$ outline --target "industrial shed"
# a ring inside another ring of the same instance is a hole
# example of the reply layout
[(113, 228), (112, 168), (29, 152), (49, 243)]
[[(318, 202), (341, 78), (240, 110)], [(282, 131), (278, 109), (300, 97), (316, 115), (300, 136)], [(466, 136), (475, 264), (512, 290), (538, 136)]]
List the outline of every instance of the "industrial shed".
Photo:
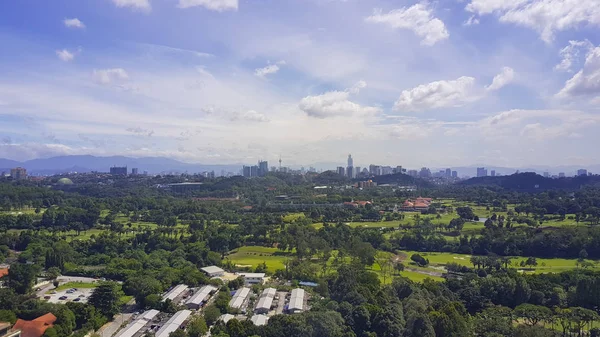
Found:
[(266, 288), (259, 299), (255, 309), (255, 313), (260, 314), (265, 314), (269, 312), (271, 310), (272, 304), (276, 294), (276, 289), (274, 288)]
[(115, 337), (132, 337), (142, 330), (145, 326), (155, 318), (159, 314), (159, 310), (149, 310), (145, 312), (140, 316), (133, 322), (120, 331)]
[(288, 312), (291, 313), (295, 313), (302, 312), (304, 309), (304, 299), (305, 293), (304, 289), (298, 288), (291, 290), (290, 302), (289, 300), (288, 308)]
[(182, 284), (176, 286), (170, 290), (162, 297), (162, 301), (170, 300), (173, 301), (185, 291), (189, 288), (187, 287), (189, 286)]
[(238, 289), (232, 298), (229, 303), (229, 306), (234, 309), (240, 309), (247, 298), (250, 292), (250, 289), (245, 287), (243, 288)]
[(155, 335), (155, 337), (169, 337), (170, 334), (180, 328), (183, 324), (189, 317), (191, 314), (191, 310), (181, 310), (174, 314), (158, 331)]
[(217, 291), (217, 287), (206, 285), (201, 288), (192, 296), (186, 301), (186, 306), (190, 309), (194, 309), (196, 310), (202, 307), (210, 297), (210, 295)]

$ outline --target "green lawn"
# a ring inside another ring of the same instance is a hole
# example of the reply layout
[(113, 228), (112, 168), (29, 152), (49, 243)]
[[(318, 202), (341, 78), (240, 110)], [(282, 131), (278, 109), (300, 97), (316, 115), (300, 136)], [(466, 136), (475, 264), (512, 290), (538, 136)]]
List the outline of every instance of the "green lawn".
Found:
[(260, 264), (266, 263), (269, 272), (274, 272), (278, 269), (285, 269), (284, 262), (287, 259), (292, 257), (290, 253), (280, 251), (276, 248), (257, 246), (244, 246), (234, 251), (225, 258), (229, 259), (233, 263), (240, 266), (250, 266), (254, 268)]
[(286, 215), (282, 218), (285, 223), (291, 223), (299, 219), (305, 218), (305, 214), (303, 213), (292, 213), (287, 215)]
[(93, 283), (75, 282), (68, 282), (61, 285), (55, 289), (53, 290), (58, 291), (67, 290), (72, 288), (83, 289), (90, 289), (95, 288), (99, 285), (97, 283)]
[[(23, 208), (21, 209), (16, 209), (9, 211), (0, 211), (0, 214), (5, 215), (3, 214), (10, 215), (16, 215), (25, 214), (36, 215), (35, 210), (37, 208)], [(44, 212), (46, 210), (45, 208), (41, 208), (40, 210), (39, 216), (41, 216)]]

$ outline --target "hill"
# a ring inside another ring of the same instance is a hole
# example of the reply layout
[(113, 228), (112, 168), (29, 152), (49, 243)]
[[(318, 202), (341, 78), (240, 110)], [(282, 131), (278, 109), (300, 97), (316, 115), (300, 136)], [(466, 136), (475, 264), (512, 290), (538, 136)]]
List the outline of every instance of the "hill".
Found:
[(559, 178), (547, 178), (535, 173), (522, 173), (505, 176), (472, 178), (458, 183), (459, 185), (470, 186), (498, 186), (508, 190), (529, 191), (541, 191), (555, 189), (576, 190), (586, 186), (600, 186), (600, 176), (596, 175), (592, 176), (583, 176)]

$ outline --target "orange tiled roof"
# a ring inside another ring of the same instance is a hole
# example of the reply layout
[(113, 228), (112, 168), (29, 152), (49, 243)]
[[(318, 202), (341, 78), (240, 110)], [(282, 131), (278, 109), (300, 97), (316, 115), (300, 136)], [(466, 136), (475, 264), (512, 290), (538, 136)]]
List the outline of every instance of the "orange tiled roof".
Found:
[(2, 268), (4, 269), (0, 269), (0, 278), (5, 277), (3, 276), (8, 276), (9, 272), (9, 269), (7, 268)]
[(41, 337), (45, 332), (48, 328), (52, 327), (57, 318), (51, 313), (49, 313), (30, 321), (19, 319), (17, 321), (13, 327), (13, 329), (17, 329), (21, 330), (21, 337)]

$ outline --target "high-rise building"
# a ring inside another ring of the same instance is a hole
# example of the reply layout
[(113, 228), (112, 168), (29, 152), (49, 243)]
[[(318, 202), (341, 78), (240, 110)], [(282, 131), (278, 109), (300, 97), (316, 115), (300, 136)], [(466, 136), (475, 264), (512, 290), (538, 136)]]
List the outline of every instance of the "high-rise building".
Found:
[(139, 172), (138, 168), (132, 168), (131, 170), (131, 174), (134, 175), (138, 175), (139, 173)]
[(447, 168), (445, 171), (445, 177), (450, 178), (452, 174), (452, 172), (450, 168)]
[(250, 176), (253, 177), (258, 177), (259, 175), (259, 167), (256, 165), (250, 167)]
[(558, 176), (560, 177), (558, 178), (564, 178), (566, 176), (564, 172), (560, 172)]
[(417, 177), (418, 175), (418, 171), (416, 170), (409, 170), (408, 169), (407, 174), (412, 177)]
[(419, 176), (419, 177), (424, 178), (430, 178), (431, 176), (431, 172), (429, 168), (424, 167), (420, 169)]
[(393, 168), (390, 166), (382, 166), (381, 169), (381, 175), (388, 175), (393, 173)]
[(113, 175), (127, 175), (128, 173), (128, 171), (127, 166), (123, 167), (119, 167), (115, 166), (110, 168), (110, 174)]
[(451, 176), (452, 174), (452, 178), (457, 178), (458, 176), (458, 172), (456, 171), (452, 171)]
[(345, 174), (345, 170), (344, 167), (340, 167), (342, 166), (338, 167), (337, 168), (337, 173), (342, 176), (346, 175)]
[(266, 161), (259, 161), (258, 164), (258, 176), (265, 177), (269, 170), (268, 162)]
[(249, 166), (243, 166), (242, 173), (243, 177), (250, 178), (251, 176), (251, 167)]
[(355, 174), (354, 172), (355, 176), (355, 177), (359, 177), (361, 174), (361, 167), (356, 167), (354, 168)]
[(544, 177), (549, 178), (550, 176), (549, 172), (544, 172), (543, 175)]
[(369, 168), (369, 174), (374, 175), (372, 176), (377, 176), (382, 175), (381, 171), (381, 167), (377, 165), (370, 165)]
[(346, 176), (351, 179), (355, 178), (354, 177), (354, 168), (352, 166), (348, 166), (346, 169)]
[(26, 169), (21, 167), (19, 167), (11, 169), (11, 178), (14, 180), (23, 180), (27, 178), (27, 173)]
[(577, 171), (577, 175), (580, 176), (587, 176), (588, 174), (587, 169), (580, 169)]
[(495, 170), (491, 170), (490, 175), (493, 177), (497, 176), (496, 175), (496, 171)]
[(477, 170), (477, 177), (483, 177), (487, 176), (487, 169), (484, 168), (486, 167), (478, 167)]
[(349, 167), (353, 167), (353, 159), (350, 153), (348, 156), (347, 162), (347, 166)]

